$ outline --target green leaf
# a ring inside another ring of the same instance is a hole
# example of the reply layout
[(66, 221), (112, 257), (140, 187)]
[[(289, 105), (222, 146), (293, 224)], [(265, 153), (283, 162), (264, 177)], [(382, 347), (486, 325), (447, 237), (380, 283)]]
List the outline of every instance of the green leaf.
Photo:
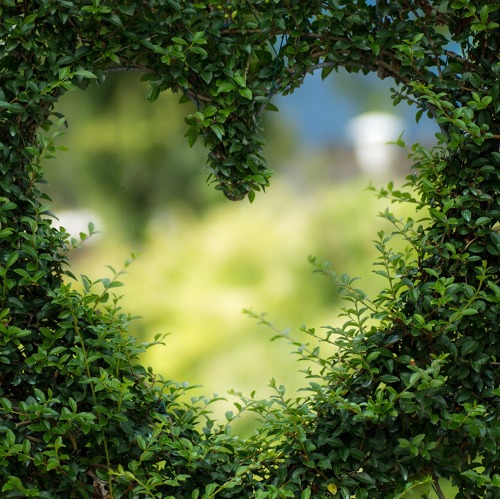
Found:
[(76, 401), (72, 398), (70, 397), (68, 400), (70, 407), (73, 412), (77, 412), (77, 405)]
[(252, 91), (248, 88), (240, 88), (239, 91), (240, 95), (249, 100), (251, 100), (253, 96)]
[(207, 42), (205, 38), (205, 32), (203, 31), (198, 31), (200, 32), (196, 32), (193, 36), (192, 43), (197, 44), (206, 44)]
[(214, 116), (217, 112), (217, 108), (214, 106), (207, 106), (203, 111), (203, 117), (206, 118)]
[(6, 268), (10, 268), (18, 259), (19, 255), (19, 252), (17, 251), (12, 251), (14, 252), (10, 253), (5, 264), (6, 266)]
[(225, 133), (224, 129), (221, 125), (213, 123), (214, 124), (210, 124), (210, 127), (212, 130), (216, 135), (219, 140), (223, 140), (222, 139)]
[(74, 72), (74, 75), (79, 76), (85, 78), (93, 79), (97, 79), (97, 76), (93, 73), (90, 71), (82, 69), (81, 69)]
[(412, 445), (417, 445), (423, 441), (426, 435), (424, 434), (419, 434), (414, 437), (413, 437), (412, 441)]
[(71, 68), (68, 66), (60, 69), (58, 73), (59, 80), (62, 80), (67, 79), (71, 71)]
[(200, 71), (200, 73), (201, 78), (206, 82), (204, 83), (210, 84), (211, 80), (212, 82), (213, 75), (212, 71), (204, 70)]
[(13, 431), (9, 429), (7, 429), (5, 435), (6, 441), (9, 447), (10, 446), (11, 447), (15, 445), (16, 439), (15, 435)]
[(210, 483), (206, 485), (205, 490), (205, 496), (209, 496), (207, 497), (213, 496), (213, 494), (217, 488), (217, 484), (215, 483)]
[(143, 438), (141, 434), (137, 435), (137, 442), (141, 450), (145, 450), (147, 446), (144, 438)]
[(30, 24), (34, 22), (37, 19), (38, 15), (37, 13), (33, 13), (26, 16), (23, 21), (23, 24)]
[(439, 275), (437, 271), (431, 268), (424, 268), (424, 269), (428, 274), (433, 276), (437, 278), (439, 278)]
[(284, 21), (283, 18), (279, 17), (275, 17), (277, 18), (274, 18), (274, 22), (279, 29), (284, 31), (286, 30), (286, 26)]
[(491, 217), (480, 217), (476, 220), (476, 224), (477, 226), (489, 224), (491, 221)]
[(230, 82), (223, 82), (218, 88), (218, 93), (226, 93), (232, 91), (236, 86), (234, 83)]
[(279, 108), (275, 105), (270, 102), (267, 104), (265, 109), (268, 111), (277, 112), (279, 111)]
[(179, 37), (172, 37), (172, 41), (177, 44), (187, 46), (188, 44), (189, 43), (185, 40)]
[(10, 400), (6, 398), (2, 397), (4, 398), (0, 398), (0, 403), (2, 406), (4, 411), (9, 412), (12, 410), (12, 404)]
[(200, 55), (207, 56), (208, 54), (208, 52), (204, 49), (202, 47), (196, 46), (190, 47), (190, 52), (196, 53)]
[(348, 458), (350, 454), (350, 450), (348, 448), (344, 447), (339, 449), (339, 454), (342, 459), (344, 462), (347, 461)]
[(461, 356), (465, 356), (473, 352), (477, 349), (479, 345), (477, 341), (473, 339), (468, 339), (463, 345), (461, 349)]
[(233, 76), (232, 77), (235, 82), (238, 85), (243, 88), (246, 87), (246, 83), (244, 78), (241, 75), (237, 74), (233, 74)]
[(369, 497), (368, 490), (364, 488), (359, 488), (356, 492), (356, 499), (368, 499)]
[(184, 136), (188, 138), (188, 142), (190, 147), (191, 147), (195, 144), (197, 139), (199, 135), (199, 129), (193, 126), (194, 127), (189, 127), (187, 131), (185, 132)]

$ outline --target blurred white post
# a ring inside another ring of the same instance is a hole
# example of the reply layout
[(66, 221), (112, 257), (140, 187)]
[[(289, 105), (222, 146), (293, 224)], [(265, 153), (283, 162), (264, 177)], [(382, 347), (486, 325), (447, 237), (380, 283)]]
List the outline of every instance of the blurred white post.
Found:
[(387, 142), (396, 141), (400, 135), (403, 129), (403, 121), (395, 115), (383, 112), (369, 112), (360, 115), (352, 119), (348, 125), (348, 134), (353, 144), (356, 160), (362, 172), (370, 174), (380, 175), (389, 172), (394, 163), (397, 156), (397, 150), (395, 145), (387, 144)]
[[(92, 210), (82, 209), (67, 209), (56, 214), (57, 220), (55, 224), (57, 226), (63, 227), (70, 235), (78, 240), (80, 239), (80, 233), (84, 233), (88, 235), (89, 230), (88, 226), (90, 222), (92, 222), (96, 231), (101, 232), (103, 225), (102, 219)], [(95, 234), (90, 238), (85, 240), (85, 243), (90, 245), (96, 243), (101, 234)]]

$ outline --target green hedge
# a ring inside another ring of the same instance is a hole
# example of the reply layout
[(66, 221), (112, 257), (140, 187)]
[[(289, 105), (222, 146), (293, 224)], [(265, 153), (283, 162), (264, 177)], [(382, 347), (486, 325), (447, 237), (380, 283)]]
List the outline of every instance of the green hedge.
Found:
[[(387, 2), (268, 0), (190, 2), (173, 0), (117, 1), (5, 0), (0, 3), (0, 274), (1, 278), (0, 467), (3, 497), (307, 497), (376, 498), (401, 497), (421, 484), (431, 483), (438, 498), (445, 498), (439, 478), (451, 479), (459, 498), (497, 498), (500, 485), (499, 458), (500, 191), (499, 6), (482, 0)], [(292, 92), (312, 70), (321, 70), (324, 77), (339, 67), (394, 79), (393, 102), (409, 101), (439, 124), (436, 148), (412, 147), (413, 173), (408, 178), (408, 191), (395, 190), (391, 184), (379, 194), (394, 202), (414, 203), (416, 216), (401, 221), (385, 212), (395, 231), (378, 235), (376, 271), (386, 278), (387, 288), (370, 300), (347, 275), (336, 276), (328, 266), (317, 264), (317, 270), (330, 276), (346, 299), (345, 326), (309, 334), (336, 347), (334, 356), (322, 356), (318, 348), (295, 345), (310, 366), (308, 387), (303, 398), (288, 400), (281, 385), (268, 401), (242, 397), (236, 410), (258, 412), (263, 423), (254, 436), (242, 441), (231, 434), (230, 422), (237, 414), (226, 414), (228, 424), (214, 423), (204, 398), (187, 405), (178, 401), (187, 388), (158, 377), (138, 364), (138, 356), (149, 345), (138, 345), (126, 334), (130, 318), (121, 313), (115, 292), (120, 274), (93, 282), (83, 276), (81, 293), (69, 285), (68, 253), (77, 243), (64, 231), (55, 230), (48, 197), (43, 194), (41, 160), (56, 153), (53, 139), (66, 121), (52, 109), (63, 92), (103, 80), (107, 71), (139, 70), (149, 82), (151, 101), (167, 88), (196, 103), (198, 111), (186, 117), (188, 142), (201, 138), (208, 150), (209, 179), (230, 199), (237, 200), (267, 188), (271, 174), (262, 155), (261, 114), (273, 108), (272, 95)], [(392, 237), (403, 237), (409, 250), (397, 253), (391, 246)]]

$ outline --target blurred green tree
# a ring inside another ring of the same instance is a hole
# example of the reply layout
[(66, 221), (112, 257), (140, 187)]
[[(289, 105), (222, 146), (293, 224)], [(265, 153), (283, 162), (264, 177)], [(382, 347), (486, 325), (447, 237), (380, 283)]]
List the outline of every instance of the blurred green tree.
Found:
[(187, 148), (179, 146), (184, 143), (185, 125), (183, 121), (185, 110), (180, 108), (177, 97), (166, 92), (159, 97), (158, 105), (152, 106), (146, 102), (146, 89), (136, 74), (109, 74), (102, 85), (92, 85), (84, 94), (80, 91), (67, 94), (57, 107), (67, 118), (70, 125), (69, 133), (60, 141), (73, 152), (46, 163), (50, 186), (47, 190), (59, 209), (67, 207), (91, 207), (108, 219), (109, 224), (120, 228), (115, 233), (123, 235), (136, 243), (142, 240), (149, 222), (156, 211), (182, 209), (198, 212), (216, 199), (215, 193), (205, 187), (206, 183), (199, 171), (203, 168), (205, 154), (200, 147)]

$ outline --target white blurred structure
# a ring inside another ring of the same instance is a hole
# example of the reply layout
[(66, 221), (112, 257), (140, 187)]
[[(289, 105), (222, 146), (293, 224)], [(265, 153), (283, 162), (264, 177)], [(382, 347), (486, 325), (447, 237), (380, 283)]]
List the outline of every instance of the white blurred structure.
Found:
[(98, 233), (85, 240), (85, 244), (93, 244), (100, 238), (103, 225), (102, 219), (93, 211), (86, 209), (72, 209), (68, 210), (64, 210), (56, 214), (55, 226), (63, 227), (70, 235), (78, 240), (80, 239), (80, 233), (85, 233), (88, 237), (89, 233), (89, 223), (93, 223), (94, 229)]
[(383, 112), (369, 112), (360, 115), (349, 121), (348, 128), (348, 133), (354, 147), (355, 157), (360, 168), (364, 173), (380, 175), (390, 171), (397, 157), (397, 148), (395, 145), (386, 143), (391, 141), (395, 142), (398, 138), (403, 130), (403, 121), (395, 115)]

